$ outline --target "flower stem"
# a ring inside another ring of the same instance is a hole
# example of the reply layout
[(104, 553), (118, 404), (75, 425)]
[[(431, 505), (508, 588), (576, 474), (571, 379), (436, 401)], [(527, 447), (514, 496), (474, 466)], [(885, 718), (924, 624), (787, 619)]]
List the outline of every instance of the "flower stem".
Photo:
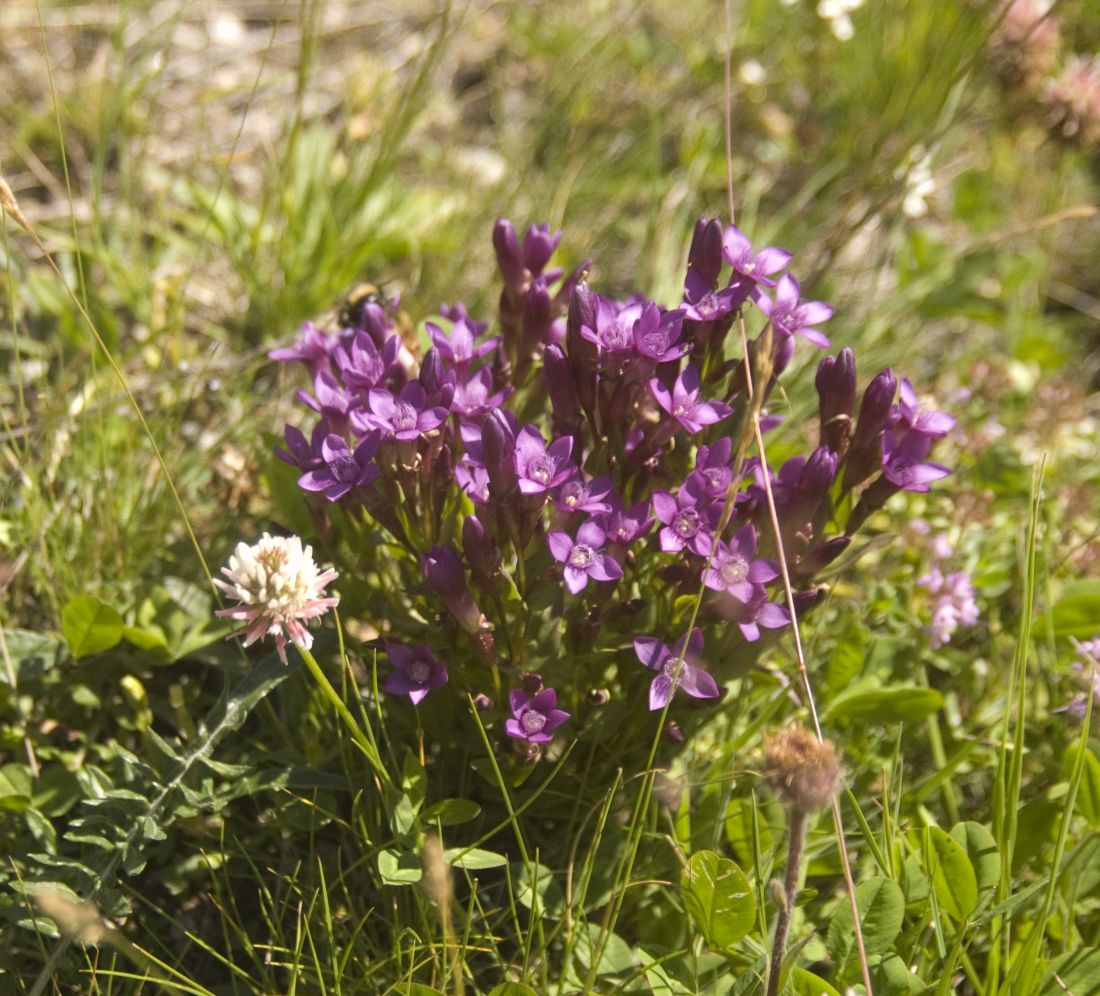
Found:
[(309, 649), (297, 644), (296, 649), (325, 696), (333, 706), (355, 741), (366, 756), (377, 776), (387, 785), (391, 784), (391, 778), (383, 764), (373, 737), (363, 731), (344, 702), (326, 676)]
[(798, 885), (806, 827), (806, 814), (804, 810), (792, 807), (789, 811), (789, 831), (788, 856), (784, 884), (784, 902), (780, 907), (777, 919), (768, 976), (767, 996), (777, 996), (779, 989), (782, 965), (786, 946), (786, 940)]

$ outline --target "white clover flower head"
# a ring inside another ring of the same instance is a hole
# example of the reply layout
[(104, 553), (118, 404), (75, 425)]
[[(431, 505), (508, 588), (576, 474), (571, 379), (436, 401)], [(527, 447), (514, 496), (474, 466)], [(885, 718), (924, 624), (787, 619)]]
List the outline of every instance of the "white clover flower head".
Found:
[(239, 543), (222, 571), (229, 581), (217, 579), (213, 583), (239, 604), (217, 611), (216, 615), (244, 622), (244, 646), (268, 636), (274, 637), (280, 658), (287, 663), (285, 648), (287, 640), (307, 650), (312, 646), (313, 639), (305, 624), (308, 620), (322, 616), (339, 602), (339, 596), (324, 596), (324, 588), (338, 576), (334, 569), (320, 571), (314, 561), (311, 546), (304, 546), (300, 537), (277, 537), (266, 533), (255, 544)]

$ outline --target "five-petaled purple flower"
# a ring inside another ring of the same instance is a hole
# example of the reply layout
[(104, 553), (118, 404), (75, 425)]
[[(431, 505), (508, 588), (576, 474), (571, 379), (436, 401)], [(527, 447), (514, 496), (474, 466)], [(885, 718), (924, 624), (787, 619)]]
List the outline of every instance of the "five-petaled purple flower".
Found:
[(774, 562), (762, 559), (753, 559), (757, 543), (755, 530), (751, 522), (738, 530), (728, 545), (719, 541), (716, 546), (708, 568), (704, 575), (704, 585), (714, 590), (723, 590), (742, 603), (749, 603), (760, 585), (773, 580), (780, 575), (778, 567)]
[(448, 682), (447, 670), (426, 645), (418, 644), (411, 646), (386, 642), (384, 647), (394, 669), (384, 680), (383, 689), (392, 695), (408, 695), (411, 702), (415, 705), (425, 698), (430, 690), (440, 687)]
[(825, 348), (829, 347), (829, 339), (815, 327), (833, 316), (835, 310), (826, 303), (818, 301), (801, 301), (800, 296), (800, 286), (798, 280), (790, 274), (784, 274), (776, 287), (774, 301), (762, 292), (757, 292), (755, 299), (761, 310), (770, 318), (775, 329), (785, 335), (798, 335), (815, 345)]
[(659, 532), (661, 550), (665, 552), (680, 552), (686, 547), (702, 557), (710, 553), (712, 543), (710, 533), (715, 524), (715, 516), (705, 503), (704, 497), (690, 477), (680, 488), (675, 498), (667, 491), (653, 492), (652, 501), (655, 517), (665, 525)]
[(282, 347), (269, 351), (268, 358), (283, 362), (299, 361), (306, 364), (313, 376), (329, 368), (329, 358), (340, 342), (339, 337), (317, 329), (311, 321), (303, 324), (299, 338), (289, 347)]
[(598, 581), (611, 581), (623, 577), (622, 567), (610, 556), (602, 552), (606, 537), (605, 531), (596, 520), (588, 520), (579, 528), (575, 542), (566, 532), (550, 532), (548, 539), (549, 546), (555, 559), (563, 564), (563, 574), (566, 585), (574, 595), (585, 588), (590, 577)]
[(717, 423), (732, 413), (730, 406), (720, 401), (707, 402), (700, 399), (700, 380), (698, 370), (689, 364), (678, 376), (671, 392), (655, 377), (649, 381), (650, 388), (659, 405), (686, 430), (691, 433), (698, 433), (707, 425)]
[(507, 734), (514, 738), (538, 744), (547, 743), (553, 739), (553, 731), (570, 718), (570, 713), (557, 708), (557, 698), (555, 690), (551, 688), (544, 688), (532, 695), (522, 688), (516, 688), (509, 693), (509, 703), (514, 717), (506, 719), (505, 727)]
[(375, 480), (380, 474), (379, 468), (372, 462), (380, 442), (380, 433), (376, 430), (366, 435), (353, 451), (342, 436), (329, 433), (321, 444), (323, 466), (308, 471), (299, 478), (298, 483), (304, 490), (323, 493), (330, 502), (337, 501), (353, 489), (363, 487)]
[(575, 476), (560, 486), (552, 499), (555, 507), (566, 512), (584, 512), (590, 515), (611, 511), (611, 505), (605, 500), (611, 491), (611, 478), (607, 474), (586, 482), (581, 476)]
[(952, 471), (944, 465), (925, 460), (932, 446), (933, 438), (912, 430), (898, 441), (892, 432), (887, 431), (882, 437), (883, 476), (892, 484), (902, 490), (917, 493), (929, 492), (931, 483), (950, 475)]
[(775, 247), (766, 247), (758, 252), (754, 251), (749, 239), (735, 226), (729, 225), (725, 230), (723, 241), (723, 255), (734, 271), (729, 286), (737, 290), (742, 300), (757, 286), (775, 287), (776, 281), (769, 278), (788, 265), (792, 257), (788, 251)]
[(665, 363), (678, 359), (688, 351), (688, 345), (680, 341), (684, 314), (684, 309), (676, 309), (662, 313), (659, 307), (652, 302), (647, 302), (633, 327), (633, 335), (634, 345), (638, 355), (654, 363)]
[(719, 689), (713, 677), (707, 672), (694, 664), (703, 648), (703, 635), (697, 626), (686, 639), (682, 635), (671, 648), (653, 637), (639, 637), (634, 640), (634, 648), (639, 661), (648, 668), (658, 672), (651, 683), (649, 695), (649, 707), (651, 711), (663, 709), (680, 687), (692, 697), (706, 699), (719, 697)]
[(417, 382), (413, 381), (406, 384), (396, 396), (383, 389), (371, 389), (368, 395), (370, 413), (367, 417), (368, 422), (392, 438), (403, 441), (414, 440), (425, 433), (438, 428), (447, 416), (447, 409), (440, 407), (428, 407), (425, 389)]
[(541, 493), (562, 484), (576, 473), (576, 468), (570, 461), (573, 444), (572, 436), (555, 439), (548, 448), (540, 432), (532, 426), (526, 426), (515, 438), (515, 469), (518, 476), (518, 486), (521, 493), (530, 495)]
[(434, 345), (448, 362), (460, 370), (467, 366), (474, 360), (487, 355), (493, 351), (501, 340), (499, 335), (479, 343), (475, 340), (484, 326), (470, 321), (465, 318), (460, 318), (454, 322), (449, 336), (441, 327), (431, 322), (426, 322), (425, 326)]

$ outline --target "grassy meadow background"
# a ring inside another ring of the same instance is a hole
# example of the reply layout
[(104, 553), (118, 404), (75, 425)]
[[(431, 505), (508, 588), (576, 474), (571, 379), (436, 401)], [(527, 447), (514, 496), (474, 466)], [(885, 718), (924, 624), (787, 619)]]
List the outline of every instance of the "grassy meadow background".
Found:
[[(563, 229), (562, 265), (593, 259), (592, 287), (677, 303), (694, 219), (727, 213), (727, 165), (740, 227), (758, 244), (792, 249), (807, 296), (833, 303), (832, 346), (853, 346), (862, 376), (890, 364), (960, 420), (941, 457), (957, 471), (942, 486), (883, 513), (876, 543), (802, 628), (826, 731), (845, 755), (843, 810), (856, 879), (899, 883), (904, 917), (872, 954), (876, 992), (1100, 992), (1100, 743), (1066, 707), (1089, 680), (1071, 641), (1100, 636), (1100, 213), (1100, 138), (1069, 134), (1042, 91), (1007, 70), (996, 8), (977, 2), (869, 2), (852, 12), (852, 38), (806, 1), (734, 0), (730, 7), (732, 159), (723, 133), (727, 23), (719, 3), (564, 3), (227, 2), (88, 3), (9, 0), (0, 7), (0, 168), (34, 237), (5, 209), (0, 254), (0, 660), (0, 991), (15, 993), (480, 993), (513, 982), (512, 992), (758, 992), (783, 854), (783, 812), (758, 779), (761, 731), (796, 713), (781, 683), (795, 671), (788, 639), (768, 650), (758, 675), (737, 679), (737, 703), (665, 758), (652, 807), (629, 821), (645, 759), (625, 752), (617, 781), (590, 785), (593, 811), (574, 807), (557, 855), (520, 857), (524, 836), (563, 805), (544, 766), (506, 802), (512, 821), (464, 824), (456, 843), (507, 855), (506, 870), (457, 868), (453, 901), (386, 878), (377, 857), (403, 836), (392, 798), (378, 797), (323, 699), (298, 671), (270, 696), (229, 695), (255, 667), (225, 634), (208, 581), (237, 542), (276, 526), (312, 529), (291, 477), (271, 455), (299, 386), (265, 354), (335, 309), (357, 280), (380, 283), (418, 325), (452, 301), (489, 320), (500, 294), (490, 234), (497, 216)], [(828, 983), (791, 976), (792, 992), (863, 991), (849, 945), (835, 839), (827, 818), (810, 834), (806, 889), (795, 925), (800, 963)], [(728, 950), (712, 951), (686, 915), (676, 883), (682, 857), (705, 847), (734, 858), (749, 877), (759, 908), (756, 933)], [(977, 588), (982, 620), (938, 648), (927, 639), (928, 599), (914, 583), (930, 563), (915, 517), (943, 536)], [(932, 831), (979, 824), (999, 850), (997, 872), (967, 863), (982, 900), (964, 904), (927, 862)], [(1058, 3), (1062, 56), (1100, 52), (1100, 12), (1086, 0)], [(815, 423), (811, 398), (791, 390), (772, 462), (796, 453)], [(618, 932), (599, 932), (629, 833), (637, 856)], [(433, 784), (422, 759), (404, 771), (404, 798), (448, 799), (461, 787)], [(352, 637), (376, 637), (384, 620), (344, 619)], [(800, 352), (787, 378), (809, 381), (818, 358)], [(494, 780), (470, 769), (473, 796), (500, 795)], [(563, 870), (576, 864), (588, 889), (563, 891)], [(1025, 989), (1009, 966), (1030, 961)], [(843, 706), (848, 689), (879, 696)]]

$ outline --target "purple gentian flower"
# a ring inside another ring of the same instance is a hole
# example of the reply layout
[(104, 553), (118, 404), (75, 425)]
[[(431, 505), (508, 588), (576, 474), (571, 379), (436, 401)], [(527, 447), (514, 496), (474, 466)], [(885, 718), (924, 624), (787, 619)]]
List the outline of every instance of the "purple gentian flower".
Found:
[(493, 351), (501, 340), (500, 336), (493, 337), (481, 343), (477, 343), (476, 338), (479, 333), (478, 324), (459, 319), (455, 321), (449, 335), (437, 325), (426, 321), (425, 326), (433, 343), (439, 350), (441, 355), (457, 368), (462, 369), (477, 359), (487, 355)]
[(524, 494), (538, 494), (564, 483), (577, 471), (570, 461), (574, 438), (567, 436), (554, 440), (548, 448), (538, 429), (527, 425), (516, 437), (514, 458), (519, 490)]
[(933, 441), (931, 437), (912, 430), (898, 441), (892, 432), (883, 433), (882, 441), (883, 474), (887, 480), (901, 490), (917, 493), (929, 492), (931, 483), (950, 475), (953, 471), (941, 464), (925, 461)]
[(644, 501), (637, 503), (627, 511), (619, 494), (611, 493), (608, 498), (610, 512), (598, 520), (606, 531), (608, 540), (613, 543), (627, 545), (646, 534), (652, 527), (654, 520), (649, 514), (650, 505)]
[(370, 389), (368, 396), (370, 411), (368, 420), (388, 436), (398, 440), (414, 440), (427, 432), (437, 428), (447, 416), (447, 409), (440, 407), (428, 407), (426, 392), (420, 384), (414, 381), (406, 384), (396, 397), (388, 391), (381, 389)]
[(634, 328), (644, 312), (644, 302), (634, 301), (622, 305), (597, 295), (594, 329), (584, 325), (581, 329), (581, 336), (596, 344), (601, 355), (619, 353), (626, 354), (632, 352), (635, 346)]
[(540, 274), (560, 242), (562, 237), (562, 232), (551, 233), (548, 222), (538, 225), (532, 224), (525, 235), (522, 250), (523, 261), (526, 268), (532, 275)]
[(555, 507), (566, 512), (584, 512), (590, 515), (611, 511), (611, 506), (605, 499), (611, 490), (611, 478), (607, 474), (585, 482), (581, 476), (573, 477), (560, 486), (552, 499)]
[(774, 301), (762, 292), (758, 291), (754, 298), (760, 308), (771, 320), (776, 331), (785, 335), (798, 335), (815, 345), (825, 348), (829, 347), (829, 339), (815, 327), (833, 316), (835, 310), (826, 303), (818, 301), (801, 301), (800, 296), (800, 286), (798, 280), (790, 274), (784, 274), (776, 288)]
[(639, 661), (648, 668), (658, 672), (651, 683), (649, 695), (649, 707), (651, 711), (664, 709), (679, 687), (695, 698), (718, 698), (719, 690), (713, 677), (706, 671), (694, 665), (703, 647), (703, 635), (698, 627), (692, 630), (685, 644), (685, 637), (681, 636), (671, 648), (653, 637), (639, 637), (634, 640), (634, 648)]
[(323, 493), (330, 502), (337, 501), (353, 489), (363, 487), (375, 480), (380, 472), (373, 459), (380, 442), (380, 433), (376, 430), (364, 437), (353, 451), (341, 436), (334, 434), (327, 435), (322, 443), (321, 450), (324, 463), (322, 467), (308, 471), (299, 478), (298, 483), (304, 490)]
[(695, 467), (690, 478), (697, 481), (704, 495), (711, 500), (724, 500), (732, 483), (733, 473), (730, 463), (732, 451), (732, 440), (726, 436), (711, 445), (700, 445), (697, 451)]
[(408, 695), (414, 705), (423, 700), (431, 689), (440, 687), (448, 682), (447, 670), (426, 645), (418, 644), (411, 646), (386, 642), (384, 646), (394, 670), (385, 679), (383, 687), (386, 692), (396, 695)]
[(744, 295), (738, 296), (736, 287), (728, 287), (720, 291), (715, 290), (695, 269), (689, 269), (685, 280), (683, 317), (693, 321), (704, 322), (714, 321), (734, 311), (744, 299)]
[(656, 377), (649, 381), (650, 389), (660, 406), (690, 433), (698, 433), (707, 425), (717, 423), (731, 414), (731, 406), (719, 401), (709, 402), (699, 399), (700, 381), (698, 370), (689, 364), (678, 376), (671, 393)]
[(294, 426), (287, 424), (284, 431), (284, 437), (287, 444), (287, 449), (276, 446), (273, 451), (277, 458), (304, 471), (312, 470), (323, 466), (322, 444), (329, 433), (328, 423), (322, 418), (313, 428), (310, 440), (307, 441), (303, 433)]
[(748, 642), (754, 642), (760, 638), (760, 626), (771, 629), (781, 628), (789, 623), (791, 617), (786, 607), (777, 603), (770, 602), (763, 586), (756, 586), (751, 598), (746, 603), (732, 598), (721, 602), (721, 609), (731, 620), (735, 622)]
[(324, 370), (329, 370), (329, 360), (339, 341), (337, 336), (318, 330), (313, 323), (308, 321), (303, 324), (300, 335), (290, 347), (283, 347), (272, 350), (267, 354), (270, 359), (283, 362), (300, 361), (308, 366), (311, 376), (315, 376)]
[(358, 404), (355, 398), (349, 396), (333, 375), (328, 370), (323, 370), (314, 377), (315, 397), (304, 390), (297, 391), (296, 395), (297, 399), (332, 422), (335, 427), (345, 426), (349, 417), (353, 414)]
[(948, 413), (926, 410), (919, 402), (915, 391), (908, 378), (902, 378), (899, 390), (898, 403), (891, 408), (886, 418), (886, 427), (893, 430), (900, 435), (902, 431), (916, 433), (934, 439), (945, 437), (956, 426), (956, 419)]
[(654, 302), (647, 302), (644, 307), (641, 314), (634, 324), (632, 333), (635, 349), (638, 355), (656, 364), (677, 360), (687, 352), (688, 344), (679, 341), (682, 333), (682, 323), (686, 313), (683, 308), (663, 312)]
[(750, 603), (758, 585), (774, 580), (780, 574), (778, 565), (771, 561), (762, 559), (753, 559), (757, 543), (756, 533), (752, 524), (747, 524), (737, 531), (729, 544), (718, 542), (704, 576), (704, 585), (714, 590), (725, 591), (742, 603)]
[(520, 687), (509, 692), (509, 703), (514, 717), (506, 720), (505, 727), (508, 736), (538, 744), (550, 742), (553, 738), (553, 731), (569, 719), (571, 714), (557, 708), (557, 698), (555, 690), (551, 688), (545, 688), (532, 695)]
[(455, 478), (461, 490), (466, 492), (474, 503), (484, 505), (490, 501), (490, 481), (488, 471), (483, 465), (472, 459), (467, 453), (454, 467)]
[(610, 556), (601, 551), (607, 535), (596, 520), (587, 520), (578, 530), (576, 542), (563, 532), (551, 532), (547, 540), (554, 558), (563, 564), (563, 574), (566, 585), (572, 594), (577, 594), (585, 588), (590, 577), (598, 581), (608, 581), (620, 579), (623, 574), (621, 566)]
[(747, 237), (735, 226), (730, 225), (726, 228), (723, 241), (723, 256), (733, 269), (734, 273), (730, 283), (731, 289), (737, 289), (742, 300), (757, 286), (775, 287), (776, 281), (769, 278), (787, 266), (792, 257), (788, 251), (775, 247), (766, 247), (756, 253)]
[(515, 388), (509, 386), (492, 394), (492, 371), (487, 367), (482, 367), (466, 380), (455, 385), (451, 408), (462, 420), (478, 420), (492, 409), (499, 408)]
[(348, 387), (360, 390), (367, 390), (381, 383), (391, 368), (396, 364), (400, 347), (400, 338), (395, 335), (388, 338), (380, 352), (367, 332), (357, 331), (350, 341), (335, 351), (334, 358), (342, 379)]
[(667, 491), (654, 491), (652, 502), (656, 518), (665, 525), (659, 532), (661, 550), (665, 552), (680, 552), (686, 547), (700, 556), (708, 556), (711, 550), (712, 542), (710, 532), (716, 523), (715, 509), (710, 510), (704, 502), (704, 498), (690, 478), (680, 488), (675, 498)]

